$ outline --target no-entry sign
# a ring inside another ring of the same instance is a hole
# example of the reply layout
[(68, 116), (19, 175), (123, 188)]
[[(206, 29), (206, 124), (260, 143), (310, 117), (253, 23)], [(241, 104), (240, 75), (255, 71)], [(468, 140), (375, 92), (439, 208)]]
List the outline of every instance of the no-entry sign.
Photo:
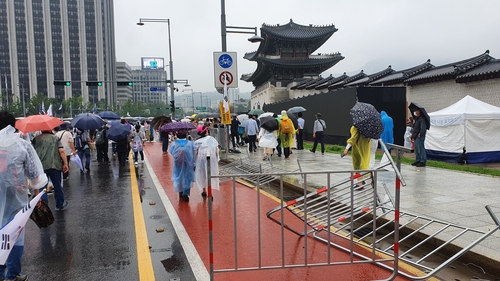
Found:
[(236, 52), (214, 52), (214, 83), (216, 88), (224, 88), (224, 81), (228, 88), (238, 88), (237, 71), (237, 56)]

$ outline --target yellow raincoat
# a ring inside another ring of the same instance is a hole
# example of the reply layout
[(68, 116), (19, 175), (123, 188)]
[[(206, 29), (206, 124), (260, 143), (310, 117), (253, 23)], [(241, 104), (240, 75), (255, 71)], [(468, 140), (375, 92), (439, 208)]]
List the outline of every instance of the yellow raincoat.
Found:
[(294, 144), (295, 143), (294, 136), (296, 134), (296, 130), (295, 127), (292, 121), (292, 133), (286, 134), (281, 133), (281, 120), (284, 120), (289, 119), (288, 115), (284, 114), (282, 114), (280, 119), (279, 120), (279, 130), (278, 128), (279, 133), (279, 137), (281, 141), (281, 147), (283, 148), (292, 147)]
[(367, 138), (360, 134), (356, 128), (353, 125), (350, 130), (351, 137), (347, 141), (347, 143), (351, 144), (352, 148), (352, 154), (353, 170), (365, 170), (369, 169), (370, 159), (370, 138)]

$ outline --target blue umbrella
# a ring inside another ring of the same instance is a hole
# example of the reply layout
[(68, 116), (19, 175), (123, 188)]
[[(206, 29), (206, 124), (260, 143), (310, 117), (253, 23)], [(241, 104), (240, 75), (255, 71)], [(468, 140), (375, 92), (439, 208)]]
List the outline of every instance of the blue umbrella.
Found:
[(98, 115), (103, 119), (107, 119), (111, 120), (116, 119), (121, 119), (121, 117), (117, 114), (111, 111), (103, 111), (98, 113)]
[(71, 121), (72, 126), (81, 130), (87, 130), (98, 129), (107, 123), (101, 118), (101, 117), (95, 114), (89, 113), (83, 113), (78, 115), (74, 118)]
[(118, 122), (114, 122), (111, 126), (106, 132), (107, 138), (112, 140), (116, 142), (121, 140), (127, 138), (130, 134), (131, 133), (128, 127), (128, 126), (122, 124)]

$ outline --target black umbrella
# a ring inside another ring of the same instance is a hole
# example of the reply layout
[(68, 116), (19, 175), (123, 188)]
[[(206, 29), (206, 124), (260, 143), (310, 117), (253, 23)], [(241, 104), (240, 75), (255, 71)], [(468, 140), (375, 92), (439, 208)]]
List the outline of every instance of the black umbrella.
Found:
[(359, 133), (368, 138), (375, 139), (379, 139), (384, 129), (380, 115), (373, 105), (367, 103), (357, 102), (350, 111), (354, 127), (359, 131)]
[(427, 130), (429, 130), (430, 126), (430, 118), (424, 107), (422, 107), (417, 104), (413, 102), (411, 102), (408, 108), (409, 108), (413, 117), (416, 118), (415, 114), (414, 116), (414, 111), (417, 110), (418, 110), (421, 112), (421, 116), (423, 116), (427, 126)]
[(128, 137), (131, 133), (128, 127), (128, 126), (125, 125), (118, 122), (114, 122), (111, 126), (106, 132), (106, 134), (107, 138), (112, 140), (115, 141), (119, 141)]
[(102, 126), (106, 124), (106, 122), (99, 116), (95, 114), (89, 113), (83, 113), (78, 115), (74, 118), (71, 121), (72, 126), (79, 129), (84, 130), (100, 129)]
[(163, 116), (154, 117), (150, 123), (150, 125), (154, 128), (152, 129), (158, 130), (165, 122), (170, 123), (171, 121), (171, 117), (166, 116), (162, 115)]
[(113, 120), (120, 119), (120, 116), (114, 112), (110, 111), (102, 111), (104, 112), (99, 112), (98, 114), (102, 119), (106, 119)]
[(260, 127), (264, 128), (266, 130), (271, 132), (279, 129), (278, 121), (276, 119), (271, 116), (265, 116), (261, 118), (260, 119)]
[(162, 132), (171, 132), (183, 130), (189, 130), (197, 128), (191, 123), (183, 122), (170, 122), (172, 123), (168, 123), (162, 126), (159, 131)]
[(291, 120), (294, 126), (295, 130), (299, 129), (298, 128), (298, 120), (296, 116), (291, 112), (287, 111), (287, 115)]

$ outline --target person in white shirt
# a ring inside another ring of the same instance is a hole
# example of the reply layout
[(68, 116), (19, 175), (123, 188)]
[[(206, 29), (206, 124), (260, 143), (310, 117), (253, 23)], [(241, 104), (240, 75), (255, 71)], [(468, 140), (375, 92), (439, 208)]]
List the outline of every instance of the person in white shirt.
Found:
[(299, 118), (297, 119), (298, 123), (297, 137), (296, 142), (297, 140), (297, 150), (303, 150), (303, 143), (304, 129), (305, 121), (302, 117), (302, 112), (299, 112), (298, 115)]
[[(77, 153), (74, 143), (73, 134), (68, 129), (68, 125), (65, 123), (55, 128), (54, 127), (55, 135), (58, 137), (62, 144), (67, 158), (67, 162), (70, 163), (70, 159), (72, 155), (76, 155)], [(67, 179), (69, 174), (69, 168), (68, 171), (64, 173), (63, 174), (63, 179)]]
[(256, 120), (256, 116), (252, 116), (252, 118), (247, 121), (245, 127), (245, 131), (247, 134), (249, 141), (249, 153), (256, 152), (257, 147), (256, 145), (257, 135), (259, 131), (259, 129)]

